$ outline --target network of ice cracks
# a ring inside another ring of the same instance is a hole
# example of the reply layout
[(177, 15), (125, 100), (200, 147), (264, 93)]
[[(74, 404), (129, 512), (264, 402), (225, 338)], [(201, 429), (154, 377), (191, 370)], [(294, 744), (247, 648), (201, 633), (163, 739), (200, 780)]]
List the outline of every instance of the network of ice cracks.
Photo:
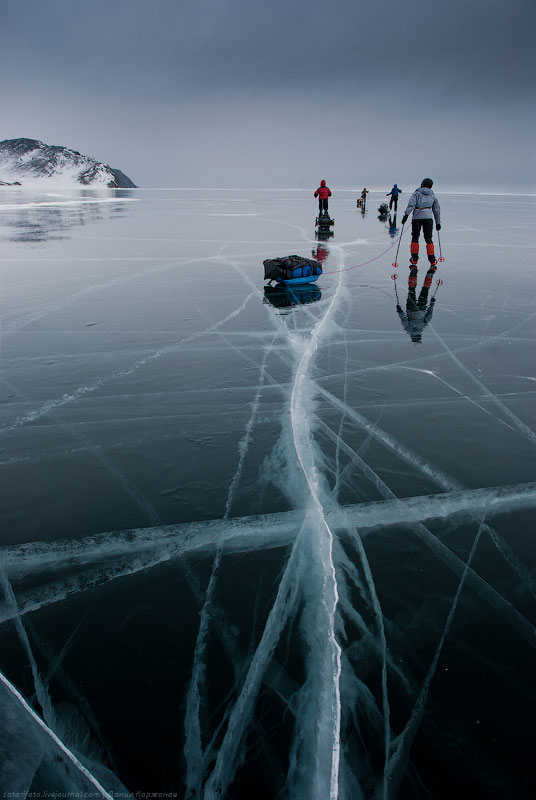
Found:
[[(343, 334), (344, 307), (348, 299), (345, 246), (329, 243), (340, 270), (329, 298), (300, 310), (308, 325), (298, 328), (295, 315), (282, 315), (268, 303), (263, 306), (272, 328), (258, 368), (258, 384), (238, 451), (236, 471), (229, 485), (225, 514), (221, 520), (99, 534), (80, 541), (22, 545), (4, 549), (1, 576), (5, 598), (0, 621), (14, 623), (31, 666), (40, 717), (1, 672), (2, 709), (15, 747), (23, 741), (28, 754), (28, 774), (12, 773), (4, 763), (3, 776), (14, 790), (26, 790), (36, 765), (54, 763), (68, 791), (91, 790), (103, 797), (129, 793), (109, 770), (69, 744), (66, 722), (58, 718), (48, 691), (49, 678), (62, 659), (61, 652), (47, 677), (39, 673), (25, 626), (25, 614), (97, 586), (194, 552), (213, 554), (212, 574), (201, 603), (201, 615), (185, 711), (186, 798), (225, 798), (244, 756), (243, 747), (261, 688), (267, 685), (284, 697), (293, 720), (294, 734), (285, 789), (287, 797), (315, 800), (359, 798), (392, 799), (408, 766), (410, 749), (423, 715), (429, 687), (465, 585), (533, 645), (535, 629), (520, 612), (473, 569), (472, 560), (481, 535), (488, 535), (525, 584), (533, 581), (489, 521), (494, 514), (535, 506), (535, 484), (470, 490), (360, 414), (346, 402), (346, 385), (338, 398), (314, 378), (316, 356), (335, 334)], [(380, 527), (397, 523), (410, 524), (415, 535), (458, 579), (425, 679), (417, 686), (389, 654), (388, 629), (362, 539)], [(205, 656), (218, 573), (224, 554), (287, 546), (289, 554), (260, 638), (211, 739), (201, 728), (201, 709), (210, 679)], [(282, 484), (290, 488), (296, 510), (245, 518), (232, 517), (232, 510), (259, 411), (263, 387), (273, 382), (268, 359), (276, 357), (291, 367), (292, 381), (287, 393), (281, 438), (276, 448), (282, 471)], [(363, 457), (344, 441), (344, 420), (349, 420), (398, 459), (428, 477), (440, 493), (400, 500)], [(292, 695), (285, 695), (281, 672), (274, 671), (274, 653), (286, 630), (297, 622), (304, 650), (305, 682)], [(474, 523), (474, 539), (467, 560), (461, 559), (431, 532), (424, 521), (448, 517), (458, 513)], [(445, 341), (441, 341), (449, 357), (490, 403), (478, 407), (535, 444), (536, 435), (465, 367)], [(344, 479), (341, 455), (376, 488), (383, 500), (344, 507), (337, 502), (337, 487)], [(262, 292), (239, 263), (220, 252), (214, 259), (238, 271), (249, 288), (247, 299), (222, 319), (183, 340), (181, 347), (208, 333), (221, 336), (230, 347), (235, 347), (222, 328)], [(367, 763), (366, 745), (350, 759), (344, 745), (344, 729), (351, 723), (359, 727), (358, 717), (365, 718), (380, 746), (380, 763)], [(393, 684), (406, 694), (411, 710), (403, 726), (394, 731), (390, 717), (389, 686)], [(378, 663), (380, 692), (374, 691), (355, 674), (354, 661), (372, 657)], [(94, 383), (29, 413), (16, 424), (25, 424), (98, 388)], [(331, 475), (317, 440), (319, 431), (336, 445), (337, 461)], [(341, 414), (339, 430), (331, 429), (316, 412), (319, 398)], [(168, 352), (166, 347), (108, 378), (116, 380)], [(32, 587), (15, 596), (11, 584), (32, 574)], [(351, 645), (346, 631), (351, 624), (361, 637)], [(275, 347), (283, 339), (288, 347)]]

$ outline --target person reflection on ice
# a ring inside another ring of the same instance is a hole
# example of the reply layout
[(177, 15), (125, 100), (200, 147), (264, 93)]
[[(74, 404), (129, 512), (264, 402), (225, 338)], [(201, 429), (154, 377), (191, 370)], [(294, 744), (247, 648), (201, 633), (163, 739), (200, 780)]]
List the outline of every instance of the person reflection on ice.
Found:
[(435, 270), (430, 269), (426, 274), (418, 299), (416, 297), (416, 287), (413, 281), (409, 281), (408, 293), (405, 314), (397, 299), (396, 310), (404, 329), (410, 336), (413, 343), (420, 343), (422, 340), (422, 335), (425, 328), (431, 320), (436, 300), (434, 295), (428, 303), (429, 292)]
[(394, 216), (390, 216), (389, 219), (389, 233), (391, 237), (392, 238), (396, 238), (397, 234), (398, 236), (399, 229), (397, 226), (397, 217), (395, 212)]
[(311, 250), (313, 258), (321, 264), (323, 264), (329, 254), (329, 250), (326, 245), (318, 243), (316, 249)]

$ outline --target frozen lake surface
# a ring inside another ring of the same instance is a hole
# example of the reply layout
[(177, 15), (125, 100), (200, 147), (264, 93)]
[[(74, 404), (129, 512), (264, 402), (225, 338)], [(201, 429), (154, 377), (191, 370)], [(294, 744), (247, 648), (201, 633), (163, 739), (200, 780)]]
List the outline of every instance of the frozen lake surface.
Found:
[[(313, 192), (186, 190), (30, 195), (12, 187), (0, 191), (2, 326), (2, 521), (0, 635), (0, 787), (10, 791), (94, 791), (96, 798), (150, 792), (176, 798), (366, 800), (534, 797), (535, 640), (535, 425), (534, 196), (442, 195), (442, 251), (446, 260), (422, 292), (427, 262), (422, 248), (417, 293), (408, 293), (409, 235), (402, 237), (397, 282), (391, 279), (400, 224), (377, 218), (381, 193), (370, 193), (365, 215), (356, 208), (357, 192), (333, 192), (334, 238), (315, 241)], [(324, 260), (319, 283), (294, 292), (264, 289), (262, 260), (295, 253)]]

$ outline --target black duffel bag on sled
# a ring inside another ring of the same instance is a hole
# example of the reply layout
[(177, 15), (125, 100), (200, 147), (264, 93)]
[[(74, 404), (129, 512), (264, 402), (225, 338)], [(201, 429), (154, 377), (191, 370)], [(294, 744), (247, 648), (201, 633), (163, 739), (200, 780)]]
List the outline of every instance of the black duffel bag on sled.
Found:
[(322, 265), (316, 260), (295, 255), (264, 260), (264, 276), (265, 280), (274, 280), (279, 282), (294, 281), (307, 282), (307, 278), (312, 281), (317, 279), (322, 273)]

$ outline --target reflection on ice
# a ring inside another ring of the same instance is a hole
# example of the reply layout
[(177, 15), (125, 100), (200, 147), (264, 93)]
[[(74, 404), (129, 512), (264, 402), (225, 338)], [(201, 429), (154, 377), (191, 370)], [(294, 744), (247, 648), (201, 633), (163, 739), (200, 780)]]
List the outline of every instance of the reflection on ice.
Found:
[[(374, 215), (356, 216), (353, 199), (337, 215), (337, 233), (328, 246), (314, 239), (314, 228), (293, 197), (285, 216), (264, 195), (247, 214), (226, 212), (227, 197), (165, 196), (147, 194), (146, 235), (135, 254), (151, 263), (115, 273), (112, 260), (78, 276), (79, 285), (28, 301), (8, 270), (13, 306), (5, 341), (10, 396), (0, 440), (15, 451), (4, 458), (14, 528), (1, 553), (3, 664), (0, 709), (10, 733), (0, 753), (0, 778), (12, 791), (94, 791), (107, 798), (115, 792), (174, 791), (186, 798), (380, 799), (450, 797), (469, 787), (473, 795), (529, 797), (524, 777), (531, 720), (521, 722), (523, 709), (534, 700), (529, 665), (536, 644), (529, 530), (536, 494), (531, 472), (535, 434), (529, 425), (531, 311), (520, 312), (516, 282), (488, 286), (494, 305), (466, 277), (463, 312), (445, 277), (440, 316), (432, 314), (431, 281), (410, 289), (404, 310), (390, 280), (391, 266), (381, 261), (386, 235)], [(320, 283), (295, 289), (262, 286), (261, 263), (272, 252), (300, 251), (325, 264)], [(100, 226), (107, 225), (107, 245), (123, 258), (132, 229), (121, 214), (111, 220), (92, 219), (98, 252)], [(170, 209), (189, 215), (180, 258), (168, 233)], [(499, 726), (485, 714), (489, 695), (506, 697)], [(87, 303), (102, 322), (89, 328), (81, 311)], [(413, 349), (393, 312), (393, 301), (405, 331), (421, 345)], [(11, 257), (28, 267), (11, 240)], [(511, 744), (512, 719), (521, 728)], [(483, 718), (483, 737), (473, 727)]]
[(422, 335), (425, 328), (431, 321), (435, 306), (437, 289), (430, 299), (428, 297), (433, 276), (427, 274), (421, 288), (418, 299), (416, 297), (415, 286), (409, 286), (405, 313), (398, 301), (396, 309), (402, 325), (404, 329), (410, 337), (413, 343), (420, 343), (422, 339)]
[(316, 302), (321, 299), (322, 293), (318, 286), (314, 284), (308, 284), (303, 286), (298, 286), (293, 288), (284, 286), (272, 286), (268, 285), (264, 287), (264, 300), (277, 308), (284, 308)]
[(8, 241), (31, 244), (56, 239), (67, 238), (71, 227), (97, 223), (114, 215), (120, 215), (125, 212), (124, 204), (136, 201), (124, 191), (106, 192), (106, 197), (101, 193), (89, 190), (73, 191), (64, 195), (58, 195), (58, 199), (51, 199), (49, 194), (28, 195), (28, 191), (3, 192), (4, 198), (16, 199), (16, 203), (0, 202), (0, 231)]

